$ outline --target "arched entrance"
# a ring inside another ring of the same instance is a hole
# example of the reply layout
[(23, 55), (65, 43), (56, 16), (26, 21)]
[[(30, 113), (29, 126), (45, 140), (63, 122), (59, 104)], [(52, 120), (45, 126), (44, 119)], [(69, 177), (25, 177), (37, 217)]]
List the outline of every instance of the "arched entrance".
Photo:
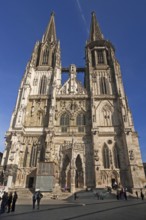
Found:
[(70, 189), (71, 181), (70, 183), (71, 177), (70, 164), (70, 160), (68, 156), (66, 155), (64, 159), (63, 164), (61, 175), (61, 187), (65, 189), (66, 191), (66, 189)]
[(115, 171), (114, 170), (111, 174), (111, 186), (113, 189), (117, 189), (119, 183), (118, 182), (118, 173)]
[(83, 188), (84, 184), (83, 170), (82, 163), (80, 155), (78, 155), (76, 159), (76, 163), (75, 161), (76, 166), (75, 181), (75, 187), (78, 188)]

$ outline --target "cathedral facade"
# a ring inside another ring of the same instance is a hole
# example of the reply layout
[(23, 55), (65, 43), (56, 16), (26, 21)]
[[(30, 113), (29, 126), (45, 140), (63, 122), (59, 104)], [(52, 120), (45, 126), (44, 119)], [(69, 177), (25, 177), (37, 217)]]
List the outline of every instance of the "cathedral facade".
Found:
[[(135, 131), (131, 113), (123, 86), (120, 66), (115, 56), (115, 50), (112, 44), (104, 38), (97, 21), (94, 11), (92, 14), (89, 38), (85, 46), (85, 67), (79, 67), (73, 64), (68, 67), (62, 67), (61, 60), (60, 42), (57, 39), (54, 14), (52, 12), (47, 29), (40, 42), (36, 42), (31, 58), (27, 65), (19, 90), (15, 108), (11, 118), (10, 126), (6, 134), (6, 147), (3, 155), (1, 167), (5, 176), (6, 186), (18, 188), (39, 188), (43, 191), (54, 191), (65, 187), (73, 192), (78, 188), (80, 189), (90, 187), (96, 188), (100, 187), (113, 186), (115, 180), (118, 184), (130, 189), (143, 187), (145, 178), (139, 145), (137, 132)], [(62, 74), (68, 74), (68, 80), (62, 85)], [(84, 82), (79, 82), (77, 76), (82, 73), (84, 76)]]

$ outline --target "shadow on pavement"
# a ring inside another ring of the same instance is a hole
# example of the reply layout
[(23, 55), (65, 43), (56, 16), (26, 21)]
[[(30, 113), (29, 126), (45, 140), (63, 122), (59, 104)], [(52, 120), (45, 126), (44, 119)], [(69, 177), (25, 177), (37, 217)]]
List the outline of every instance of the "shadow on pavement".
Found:
[[(15, 213), (2, 213), (1, 212), (0, 217), (7, 218), (9, 218), (13, 216), (19, 216), (30, 214), (38, 214), (38, 212), (44, 212), (54, 210), (64, 209), (73, 208), (81, 206), (82, 206), (101, 205), (109, 203), (114, 203), (118, 204), (118, 206), (110, 208), (98, 210), (98, 211), (88, 213), (74, 216), (72, 217), (62, 219), (65, 220), (78, 219), (78, 218), (86, 216), (95, 214), (112, 210), (117, 209), (124, 208), (130, 206), (134, 206), (146, 204), (146, 202), (137, 202), (133, 204), (128, 204), (128, 201), (104, 201), (100, 202), (97, 202), (88, 204), (78, 203), (70, 204), (58, 205), (41, 205), (39, 211), (38, 209), (32, 210), (32, 206), (28, 205), (17, 205)], [(125, 204), (120, 204), (120, 202), (125, 202)], [(47, 207), (49, 206), (49, 208)]]

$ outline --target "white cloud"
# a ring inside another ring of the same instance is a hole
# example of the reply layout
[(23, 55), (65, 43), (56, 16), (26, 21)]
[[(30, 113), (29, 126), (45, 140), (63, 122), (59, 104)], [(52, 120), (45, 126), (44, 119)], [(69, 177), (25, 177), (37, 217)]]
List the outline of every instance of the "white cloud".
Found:
[(81, 4), (80, 4), (79, 0), (76, 0), (78, 8), (80, 12), (81, 16), (82, 19), (84, 24), (85, 24), (85, 29), (86, 27), (87, 34), (89, 34), (89, 30), (87, 24), (84, 14), (82, 10)]

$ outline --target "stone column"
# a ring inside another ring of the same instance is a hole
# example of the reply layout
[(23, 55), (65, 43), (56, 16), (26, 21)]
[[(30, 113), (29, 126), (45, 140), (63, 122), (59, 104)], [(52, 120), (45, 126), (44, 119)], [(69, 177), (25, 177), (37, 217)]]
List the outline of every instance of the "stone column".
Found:
[(73, 194), (75, 191), (75, 173), (76, 175), (75, 168), (75, 162), (74, 155), (72, 155), (71, 168), (71, 175), (70, 179), (71, 177), (71, 183), (70, 190)]
[(71, 193), (74, 193), (75, 191), (75, 167), (72, 167), (71, 170), (71, 185), (70, 189)]

